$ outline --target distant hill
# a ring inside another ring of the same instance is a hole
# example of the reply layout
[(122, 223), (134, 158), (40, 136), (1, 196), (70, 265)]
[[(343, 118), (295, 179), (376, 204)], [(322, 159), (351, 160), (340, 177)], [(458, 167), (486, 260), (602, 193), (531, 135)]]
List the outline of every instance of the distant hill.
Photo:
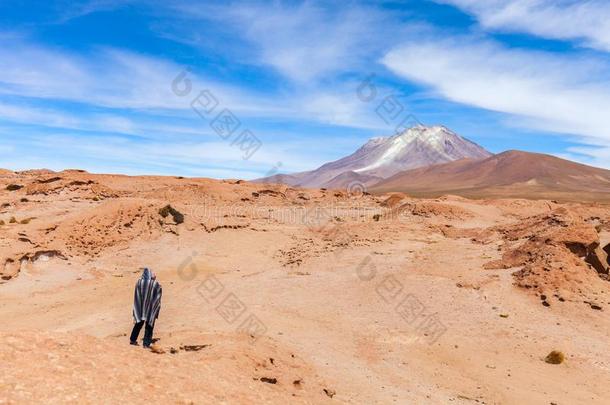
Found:
[(417, 196), (439, 196), (445, 194), (454, 194), (472, 198), (485, 197), (510, 197), (556, 199), (572, 201), (591, 201), (610, 202), (610, 171), (581, 164), (548, 155), (518, 151), (508, 151), (480, 160), (468, 159), (401, 172), (374, 185), (370, 191), (378, 193), (393, 191), (401, 191)]

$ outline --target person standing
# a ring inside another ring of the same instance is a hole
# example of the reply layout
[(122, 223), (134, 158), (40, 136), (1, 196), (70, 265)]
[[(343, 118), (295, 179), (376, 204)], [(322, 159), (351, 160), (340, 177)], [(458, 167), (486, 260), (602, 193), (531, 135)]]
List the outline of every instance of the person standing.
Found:
[(135, 286), (133, 310), (133, 315), (135, 323), (130, 338), (130, 345), (138, 345), (137, 341), (143, 325), (145, 325), (145, 332), (143, 342), (143, 348), (149, 348), (152, 343), (154, 324), (159, 315), (161, 305), (162, 289), (161, 285), (156, 279), (156, 275), (146, 267)]

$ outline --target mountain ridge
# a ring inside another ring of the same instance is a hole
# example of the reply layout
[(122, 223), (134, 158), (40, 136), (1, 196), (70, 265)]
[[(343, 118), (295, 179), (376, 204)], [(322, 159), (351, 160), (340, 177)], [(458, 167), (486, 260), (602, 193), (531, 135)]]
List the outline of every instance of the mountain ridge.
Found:
[(371, 138), (352, 154), (332, 162), (327, 163), (312, 171), (287, 174), (281, 174), (256, 180), (253, 182), (277, 182), (293, 186), (338, 188), (347, 186), (345, 182), (339, 181), (343, 173), (352, 173), (343, 177), (366, 184), (371, 182), (374, 178), (385, 179), (401, 171), (468, 158), (482, 159), (493, 155), (477, 144), (440, 125), (427, 127), (422, 125), (418, 125), (393, 136)]

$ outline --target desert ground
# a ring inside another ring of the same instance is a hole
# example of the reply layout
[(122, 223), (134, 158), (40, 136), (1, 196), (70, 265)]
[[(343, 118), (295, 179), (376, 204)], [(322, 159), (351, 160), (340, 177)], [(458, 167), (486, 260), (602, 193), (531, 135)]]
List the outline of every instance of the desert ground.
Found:
[[(610, 400), (610, 287), (607, 256), (610, 239), (610, 207), (601, 204), (519, 199), (472, 200), (450, 195), (424, 200), (397, 193), (376, 195), (225, 180), (97, 175), (79, 171), (52, 172), (43, 170), (16, 173), (0, 172), (0, 403), (189, 403), (522, 404), (607, 404)], [(155, 326), (155, 351), (129, 345), (134, 284), (145, 265), (156, 271), (163, 288), (162, 312)], [(559, 365), (545, 361), (551, 351), (561, 351), (566, 359)]]

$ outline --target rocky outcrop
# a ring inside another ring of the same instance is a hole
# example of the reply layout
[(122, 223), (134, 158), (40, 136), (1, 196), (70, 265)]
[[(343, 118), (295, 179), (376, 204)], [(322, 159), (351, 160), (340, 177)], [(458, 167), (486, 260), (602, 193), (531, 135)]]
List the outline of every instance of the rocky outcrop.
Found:
[(59, 250), (38, 250), (23, 254), (19, 254), (11, 258), (5, 259), (2, 268), (0, 268), (0, 279), (4, 281), (10, 280), (18, 276), (24, 266), (28, 263), (34, 263), (41, 259), (46, 260), (57, 258), (64, 260), (68, 260)]
[(523, 267), (514, 274), (516, 285), (527, 289), (533, 289), (541, 293), (549, 290), (569, 292), (582, 296), (588, 296), (589, 292), (584, 290), (583, 285), (587, 285), (593, 292), (602, 280), (607, 280), (609, 271), (608, 255), (605, 249), (601, 247), (599, 236), (594, 226), (588, 223), (579, 215), (563, 207), (547, 213), (524, 219), (515, 225), (496, 228), (505, 241), (502, 259), (487, 263), (485, 267), (489, 269)]
[(599, 274), (608, 275), (609, 273), (609, 269), (608, 254), (599, 244), (592, 249), (586, 254), (585, 261), (593, 267)]

